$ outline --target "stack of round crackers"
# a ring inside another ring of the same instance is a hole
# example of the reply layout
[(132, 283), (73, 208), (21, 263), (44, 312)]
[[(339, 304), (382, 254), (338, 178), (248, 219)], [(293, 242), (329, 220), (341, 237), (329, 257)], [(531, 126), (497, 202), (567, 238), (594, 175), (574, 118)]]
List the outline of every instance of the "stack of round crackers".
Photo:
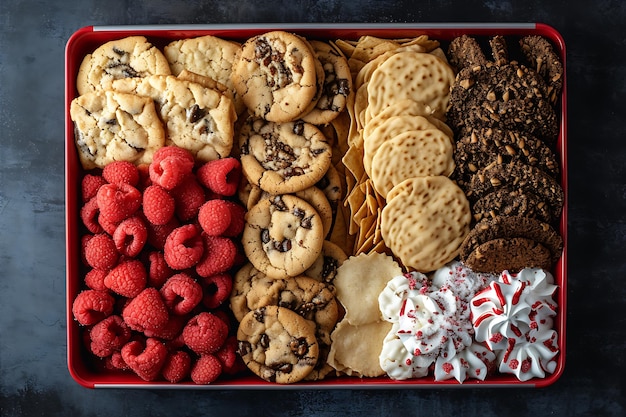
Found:
[(560, 168), (554, 148), (558, 133), (555, 105), (562, 83), (562, 66), (558, 57), (544, 38), (528, 36), (520, 40), (521, 50), (536, 68), (530, 68), (509, 59), (504, 37), (496, 36), (490, 40), (494, 61), (487, 60), (476, 40), (466, 35), (452, 40), (449, 50), (450, 61), (457, 66), (458, 74), (452, 88), (448, 116), (458, 138), (454, 157), (456, 168), (452, 176), (468, 197), (472, 205), (473, 228), (463, 243), (460, 253), (461, 260), (474, 270), (484, 272), (516, 271), (526, 267), (551, 268), (561, 255), (563, 241), (554, 228), (564, 204), (564, 194), (559, 182)]
[[(454, 81), (454, 74), (437, 42), (421, 37), (404, 42), (393, 43), (389, 41), (377, 43), (375, 39), (367, 37), (357, 43), (349, 60), (357, 70), (355, 77), (356, 99), (350, 109), (352, 118), (351, 133), (349, 137), (350, 148), (343, 160), (354, 176), (355, 183), (346, 200), (355, 215), (354, 230), (364, 230), (359, 220), (372, 217), (375, 225), (361, 245), (356, 248), (356, 253), (373, 251), (392, 252), (405, 267), (425, 272), (435, 270), (456, 257), (461, 243), (469, 231), (470, 217), (469, 204), (462, 191), (449, 177), (455, 167), (453, 131), (444, 123), (450, 88)], [(360, 217), (360, 199), (371, 208), (368, 217)]]

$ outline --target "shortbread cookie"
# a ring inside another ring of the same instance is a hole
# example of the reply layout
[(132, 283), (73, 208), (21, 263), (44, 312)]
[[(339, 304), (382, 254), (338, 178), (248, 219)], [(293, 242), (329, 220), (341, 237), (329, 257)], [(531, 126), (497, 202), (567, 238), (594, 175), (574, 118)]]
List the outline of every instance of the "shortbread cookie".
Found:
[(267, 306), (249, 312), (242, 320), (237, 330), (238, 352), (249, 369), (264, 380), (282, 384), (298, 382), (307, 376), (314, 369), (319, 357), (319, 349), (315, 334), (315, 327), (313, 323), (305, 319), (289, 309), (276, 306)]
[(133, 36), (111, 41), (100, 46), (90, 54), (85, 55), (78, 72), (76, 83), (79, 95), (91, 92), (106, 90), (110, 89), (114, 80), (132, 77), (145, 77), (151, 75), (167, 75), (171, 74), (169, 65), (165, 57), (159, 49), (153, 45), (144, 36)]
[(313, 264), (303, 274), (324, 283), (333, 284), (338, 269), (348, 258), (345, 252), (337, 245), (330, 241), (326, 240), (323, 244), (322, 250), (320, 254)]
[(564, 202), (564, 193), (558, 181), (548, 175), (540, 169), (518, 162), (512, 162), (507, 164), (492, 164), (476, 172), (472, 178), (469, 190), (467, 193), (469, 199), (473, 202), (475, 202), (482, 197), (498, 189), (503, 187), (531, 192), (547, 203), (553, 219), (559, 219)]
[(516, 188), (504, 187), (496, 190), (482, 197), (472, 205), (472, 213), (475, 221), (479, 221), (485, 218), (500, 216), (518, 216), (531, 217), (546, 223), (552, 224), (555, 219), (553, 218), (547, 203), (541, 199), (533, 192), (529, 190), (521, 190)]
[(248, 39), (242, 46), (242, 50), (238, 60), (234, 64), (232, 77), (235, 88), (252, 114), (258, 117), (275, 122), (286, 122), (295, 120), (301, 116), (309, 106), (317, 91), (316, 58), (304, 40), (296, 35), (282, 31), (272, 31)]
[(258, 119), (249, 121), (244, 127), (240, 135), (241, 160), (243, 171), (249, 181), (271, 194), (279, 194), (292, 193), (311, 187), (323, 178), (331, 163), (331, 148), (325, 137), (318, 128), (311, 124), (302, 121), (282, 123), (274, 123)]
[(226, 86), (233, 94), (234, 103), (237, 114), (241, 114), (246, 108), (240, 96), (236, 93), (231, 76), (233, 65), (237, 60), (242, 47), (239, 43), (210, 35), (177, 40), (165, 45), (163, 52), (170, 66), (172, 73), (177, 76), (185, 70), (208, 77)]
[(395, 186), (387, 195), (387, 202), (381, 213), (381, 232), (385, 243), (406, 267), (422, 272), (428, 272), (438, 269), (457, 256), (461, 244), (469, 232), (470, 228), (471, 216), (469, 203), (462, 190), (446, 176), (430, 176), (409, 179)]
[(281, 278), (300, 275), (313, 264), (321, 252), (324, 239), (322, 222), (320, 216), (310, 204), (303, 200), (292, 195), (284, 195), (269, 199), (263, 199), (248, 211), (242, 239), (244, 250), (251, 263), (259, 270), (272, 278)]
[(541, 244), (550, 251), (552, 263), (556, 262), (561, 255), (563, 247), (563, 242), (561, 236), (555, 231), (551, 225), (529, 217), (513, 216), (497, 216), (494, 218), (486, 218), (477, 223), (472, 229), (463, 242), (460, 251), (461, 260), (466, 260), (475, 249), (484, 243), (497, 239), (526, 238)]
[(473, 271), (480, 272), (499, 273), (506, 270), (512, 273), (517, 272), (525, 268), (541, 268), (549, 271), (553, 265), (552, 256), (550, 250), (540, 243), (534, 240), (525, 238), (518, 238), (504, 239), (500, 238), (488, 241), (478, 246), (464, 259), (464, 263)]
[(318, 125), (323, 125), (329, 123), (333, 120), (346, 108), (349, 95), (352, 89), (352, 79), (349, 66), (347, 60), (338, 48), (333, 47), (330, 43), (314, 40), (310, 40), (309, 42), (322, 66), (324, 73), (320, 97), (318, 98), (314, 107), (303, 115), (302, 119), (307, 122)]
[(382, 348), (382, 343), (387, 334), (391, 330), (392, 324), (385, 321), (381, 321), (358, 325), (353, 325), (343, 319), (337, 326), (331, 335), (332, 341), (331, 349), (328, 358), (328, 362), (338, 371), (349, 376), (370, 377), (375, 377), (384, 375), (385, 373), (380, 366), (379, 359)]
[(152, 160), (153, 153), (165, 144), (164, 128), (159, 119), (153, 100), (149, 98), (128, 94), (107, 91), (95, 93), (86, 93), (72, 100), (70, 108), (70, 116), (75, 125), (75, 142), (82, 167), (86, 169), (101, 168), (114, 161), (127, 161), (139, 164), (149, 164)]
[(375, 308), (379, 295), (389, 280), (398, 275), (402, 275), (402, 270), (398, 264), (391, 256), (380, 253), (374, 253), (366, 254), (362, 253), (348, 258), (337, 271), (334, 283), (336, 290), (336, 297), (345, 309), (345, 315), (343, 319), (353, 325), (357, 326), (381, 321), (382, 317), (379, 309)]
[(468, 190), (472, 176), (479, 170), (493, 163), (503, 164), (515, 161), (536, 167), (540, 169), (554, 178), (559, 178), (560, 168), (556, 154), (541, 140), (533, 136), (520, 134), (519, 132), (486, 128), (471, 131), (459, 139), (454, 154), (456, 168), (453, 177), (463, 190)]
[(396, 185), (407, 179), (415, 177), (441, 175), (448, 176), (454, 171), (453, 146), (449, 137), (440, 130), (436, 129), (406, 131), (384, 142), (376, 152), (372, 160), (371, 175), (372, 182), (377, 192), (385, 198), (390, 190)]
[(400, 134), (409, 131), (433, 129), (438, 129), (426, 117), (403, 115), (401, 116), (394, 116), (389, 118), (384, 121), (367, 136), (364, 136), (363, 149), (363, 167), (371, 178), (372, 161), (375, 154), (382, 144)]
[(387, 59), (374, 71), (368, 84), (369, 111), (372, 118), (395, 100), (406, 99), (412, 99), (430, 106), (435, 116), (444, 119), (448, 103), (450, 87), (454, 82), (455, 78), (453, 71), (445, 61), (432, 54), (409, 51), (393, 54)]
[(229, 156), (233, 143), (233, 127), (236, 116), (232, 101), (226, 96), (213, 89), (203, 87), (199, 84), (179, 79), (173, 76), (152, 76), (144, 78), (131, 78), (114, 81), (113, 88), (117, 91), (136, 94), (142, 96), (149, 97), (155, 101), (161, 118), (165, 126), (167, 135), (166, 145), (174, 145), (189, 150), (200, 161), (209, 161)]

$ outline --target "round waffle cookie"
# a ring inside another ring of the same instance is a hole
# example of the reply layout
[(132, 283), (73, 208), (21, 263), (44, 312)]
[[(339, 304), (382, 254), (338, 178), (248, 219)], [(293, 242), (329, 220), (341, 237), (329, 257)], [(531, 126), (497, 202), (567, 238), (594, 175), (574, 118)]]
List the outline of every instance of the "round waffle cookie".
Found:
[(457, 256), (461, 244), (469, 232), (471, 219), (469, 203), (461, 189), (448, 178), (444, 176), (428, 176), (409, 179), (395, 186), (387, 195), (387, 203), (381, 213), (381, 232), (385, 243), (407, 268), (413, 268), (421, 272), (428, 272), (438, 269)]
[(433, 115), (442, 119), (445, 115), (448, 104), (450, 86), (454, 83), (455, 77), (451, 67), (444, 61), (433, 54), (410, 51), (404, 51), (392, 55), (378, 66), (373, 72), (367, 87), (369, 106), (369, 113), (372, 118), (395, 100), (410, 99), (427, 104), (433, 111)]
[(308, 109), (318, 90), (318, 80), (316, 68), (317, 59), (306, 41), (297, 35), (281, 31), (272, 31), (248, 39), (242, 46), (241, 54), (233, 67), (232, 80), (238, 95), (241, 96), (248, 109), (253, 115), (275, 122), (283, 122), (292, 121), (298, 118)]
[(400, 134), (389, 140), (384, 142), (373, 157), (371, 171), (371, 178), (375, 189), (384, 198), (394, 186), (409, 178), (423, 176), (432, 176), (441, 175), (448, 176), (454, 171), (453, 146), (448, 136), (438, 129), (428, 129), (419, 131), (408, 131)]

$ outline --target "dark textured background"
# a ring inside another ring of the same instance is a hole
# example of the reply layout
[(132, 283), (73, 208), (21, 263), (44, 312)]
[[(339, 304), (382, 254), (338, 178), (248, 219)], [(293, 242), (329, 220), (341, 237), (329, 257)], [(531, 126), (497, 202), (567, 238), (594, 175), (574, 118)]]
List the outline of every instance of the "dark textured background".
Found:
[[(0, 416), (85, 416), (108, 415), (132, 416), (217, 415), (269, 416), (352, 415), (383, 416), (391, 415), (570, 416), (622, 416), (626, 414), (625, 387), (626, 235), (626, 113), (625, 1), (574, 1), (510, 0), (468, 1), (436, 0), (396, 1), (353, 0), (295, 1), (254, 0), (186, 2), (178, 0), (134, 1), (69, 1), (1, 0), (0, 5)], [(67, 370), (65, 336), (64, 165), (64, 100), (64, 46), (72, 32), (85, 25), (181, 23), (229, 23), (233, 22), (543, 22), (555, 27), (564, 36), (568, 53), (569, 143), (569, 291), (566, 371), (554, 385), (544, 389), (507, 389), (288, 391), (200, 391), (86, 390), (72, 380)]]

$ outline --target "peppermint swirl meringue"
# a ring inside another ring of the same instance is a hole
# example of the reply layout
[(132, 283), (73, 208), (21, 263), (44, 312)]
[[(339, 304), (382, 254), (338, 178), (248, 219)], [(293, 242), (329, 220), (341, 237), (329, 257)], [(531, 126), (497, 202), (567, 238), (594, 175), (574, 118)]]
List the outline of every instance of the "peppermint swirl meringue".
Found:
[(553, 318), (556, 314), (557, 306), (552, 297), (557, 287), (553, 285), (554, 279), (550, 273), (537, 268), (525, 268), (516, 275), (504, 270), (497, 281), (491, 282), (489, 286), (475, 295), (470, 302), (472, 320), (476, 341), (483, 342), (492, 350), (498, 354), (499, 372), (515, 374), (518, 379), (525, 381), (534, 377), (543, 378), (546, 372), (554, 372), (556, 365), (554, 359), (558, 351), (558, 335), (553, 328)]

